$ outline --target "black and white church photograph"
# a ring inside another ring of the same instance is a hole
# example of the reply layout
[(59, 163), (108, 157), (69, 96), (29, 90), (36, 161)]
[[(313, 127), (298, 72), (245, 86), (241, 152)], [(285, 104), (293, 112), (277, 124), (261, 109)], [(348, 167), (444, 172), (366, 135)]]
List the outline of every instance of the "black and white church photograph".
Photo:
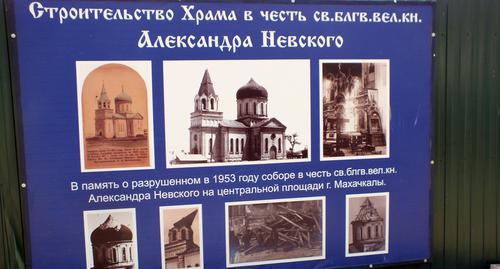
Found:
[(203, 249), (202, 216), (202, 204), (195, 205), (184, 205), (166, 206), (160, 207), (160, 226), (162, 257), (162, 269), (183, 269), (187, 268), (198, 269), (203, 269)]
[(133, 269), (138, 269), (137, 237), (136, 226), (136, 217), (134, 207), (127, 209), (114, 209), (106, 210), (84, 211), (85, 243), (86, 253), (87, 269), (106, 269), (110, 268)]
[(383, 193), (360, 194), (346, 195), (346, 257), (373, 255), (380, 254), (384, 254), (388, 253), (389, 231), (389, 192)]
[(263, 164), (281, 162), (305, 162), (310, 160), (310, 60), (209, 60), (205, 61), (164, 61), (164, 85), (167, 168), (227, 165)]
[(226, 267), (232, 267), (247, 266), (322, 259), (325, 259), (325, 197), (306, 197), (302, 198), (251, 201), (226, 203)]
[(373, 158), (389, 158), (390, 134), (390, 68), (389, 60), (320, 60), (320, 96), (321, 100), (320, 113), (322, 120), (320, 126), (320, 133), (322, 144), (320, 148), (322, 160), (364, 159)]

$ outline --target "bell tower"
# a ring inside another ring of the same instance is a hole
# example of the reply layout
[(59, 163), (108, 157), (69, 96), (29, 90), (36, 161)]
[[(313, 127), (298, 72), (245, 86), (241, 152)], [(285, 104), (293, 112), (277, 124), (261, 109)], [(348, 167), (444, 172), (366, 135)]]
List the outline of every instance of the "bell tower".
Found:
[(223, 113), (219, 111), (219, 98), (215, 91), (207, 68), (204, 73), (198, 92), (194, 99), (194, 112), (191, 113), (190, 140), (190, 154), (200, 154), (206, 157), (210, 161), (216, 161), (218, 157), (218, 127), (223, 119)]
[(97, 99), (97, 108), (95, 111), (95, 137), (112, 138), (114, 135), (112, 117), (113, 119), (113, 111), (111, 108), (111, 101), (108, 96), (106, 89), (103, 82), (101, 91), (100, 95)]

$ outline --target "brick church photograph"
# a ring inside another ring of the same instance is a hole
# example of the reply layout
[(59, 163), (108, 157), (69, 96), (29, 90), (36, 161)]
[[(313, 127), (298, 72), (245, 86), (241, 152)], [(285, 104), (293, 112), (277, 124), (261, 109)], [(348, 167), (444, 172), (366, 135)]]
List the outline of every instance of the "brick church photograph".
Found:
[(144, 61), (77, 61), (76, 65), (78, 105), (79, 111), (80, 151), (81, 159), (81, 168), (83, 172), (109, 171), (143, 169), (154, 169), (154, 147), (152, 97), (151, 66), (150, 62)]

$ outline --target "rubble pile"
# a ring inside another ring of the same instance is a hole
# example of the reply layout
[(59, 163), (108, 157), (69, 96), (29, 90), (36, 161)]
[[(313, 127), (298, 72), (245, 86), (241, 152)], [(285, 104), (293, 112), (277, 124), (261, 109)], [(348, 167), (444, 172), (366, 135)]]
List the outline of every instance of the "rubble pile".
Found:
[(254, 228), (247, 228), (240, 236), (240, 253), (247, 254), (260, 249), (279, 248), (287, 249), (288, 248), (313, 248), (314, 241), (321, 241), (321, 233), (322, 229), (319, 214), (312, 213), (308, 214), (297, 211), (284, 206), (278, 206), (280, 210), (274, 214), (270, 215), (264, 222), (257, 225), (252, 225)]

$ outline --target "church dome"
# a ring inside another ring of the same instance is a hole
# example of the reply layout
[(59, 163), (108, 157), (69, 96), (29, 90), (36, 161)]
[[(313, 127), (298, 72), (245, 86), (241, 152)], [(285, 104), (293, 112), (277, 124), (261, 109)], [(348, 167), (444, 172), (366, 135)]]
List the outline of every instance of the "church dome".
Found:
[(134, 238), (131, 230), (127, 226), (116, 223), (113, 217), (109, 215), (105, 222), (93, 231), (91, 235), (91, 240), (92, 244), (101, 244), (111, 242), (117, 242), (130, 241)]
[(252, 79), (248, 82), (248, 83), (240, 88), (237, 92), (237, 99), (254, 98), (263, 98), (267, 99), (268, 97), (268, 93), (266, 89), (262, 86), (257, 83)]
[(126, 91), (122, 91), (119, 95), (115, 97), (115, 102), (118, 101), (128, 102), (132, 102), (132, 98), (126, 93), (124, 92)]

